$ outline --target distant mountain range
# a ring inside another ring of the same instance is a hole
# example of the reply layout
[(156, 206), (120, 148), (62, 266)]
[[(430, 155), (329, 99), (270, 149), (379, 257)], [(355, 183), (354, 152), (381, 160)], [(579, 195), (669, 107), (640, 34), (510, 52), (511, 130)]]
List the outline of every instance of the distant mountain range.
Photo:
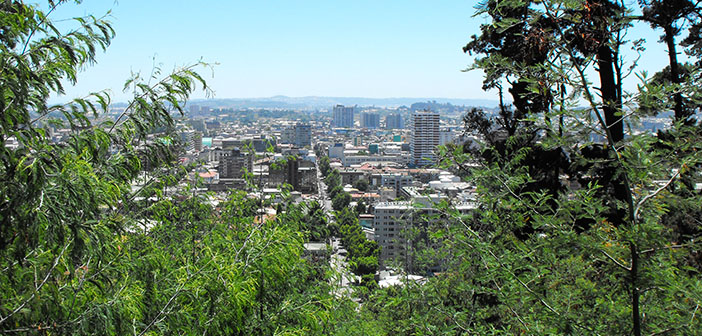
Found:
[(466, 106), (495, 107), (499, 104), (497, 100), (481, 99), (437, 98), (408, 98), (404, 97), (396, 98), (376, 98), (354, 97), (323, 97), (315, 96), (299, 97), (275, 96), (274, 97), (256, 98), (237, 98), (215, 99), (197, 99), (190, 102), (192, 104), (206, 106), (216, 108), (272, 108), (295, 109), (328, 109), (335, 105), (339, 104), (349, 106), (356, 105), (366, 107), (374, 106), (379, 107), (394, 108), (402, 106), (410, 106), (414, 103), (429, 102), (433, 102), (441, 104), (449, 103), (457, 106)]

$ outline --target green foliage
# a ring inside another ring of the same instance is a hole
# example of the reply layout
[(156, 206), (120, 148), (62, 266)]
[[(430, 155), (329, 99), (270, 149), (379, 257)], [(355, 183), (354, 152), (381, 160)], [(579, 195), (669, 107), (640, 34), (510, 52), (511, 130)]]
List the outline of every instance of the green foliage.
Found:
[(329, 197), (333, 199), (339, 195), (343, 193), (344, 193), (343, 189), (344, 188), (339, 185), (335, 185), (334, 187), (330, 188), (329, 192), (328, 190)]
[(319, 167), (320, 171), (325, 178), (331, 171), (330, 161), (328, 157), (329, 156), (322, 156), (319, 160)]
[(351, 201), (351, 196), (347, 193), (342, 191), (337, 193), (336, 194), (332, 200), (332, 208), (336, 211), (340, 211), (345, 208), (349, 205)]
[(331, 190), (335, 188), (336, 187), (343, 187), (341, 184), (342, 180), (338, 170), (334, 169), (332, 169), (332, 170), (325, 178), (325, 183), (327, 184), (328, 192), (331, 193)]
[(366, 213), (368, 209), (367, 209), (366, 205), (363, 200), (359, 200), (355, 209), (356, 213), (360, 214), (364, 214)]
[[(181, 114), (191, 91), (208, 86), (191, 65), (163, 75), (158, 68), (147, 79), (135, 74), (124, 86), (135, 95), (121, 114), (111, 118), (109, 94), (100, 92), (64, 105), (49, 106), (48, 97), (63, 92), (63, 83), (74, 83), (78, 70), (95, 62), (96, 52), (109, 46), (114, 34), (108, 21), (90, 16), (75, 19), (75, 29), (61, 32), (49, 16), (62, 2), (50, 2), (46, 13), (19, 1), (1, 3), (0, 143), (0, 332), (28, 334), (219, 334), (223, 335), (436, 334), (700, 334), (702, 327), (698, 314), (702, 296), (700, 249), (702, 197), (699, 191), (702, 135), (691, 113), (699, 105), (698, 64), (674, 67), (649, 79), (643, 74), (639, 92), (626, 92), (619, 50), (628, 43), (622, 37), (633, 22), (623, 2), (595, 1), (484, 1), (477, 10), (491, 18), (465, 49), (481, 56), (474, 66), (485, 70), (485, 88), (508, 89), (515, 106), (501, 105), (496, 117), (474, 109), (465, 118), (469, 130), (482, 135), (483, 144), (443, 149), (446, 164), (477, 186), (478, 208), (467, 216), (447, 202), (436, 208), (437, 216), (425, 218), (414, 247), (435, 253), (415, 256), (419, 265), (442, 259), (447, 270), (421, 282), (405, 281), (402, 286), (378, 289), (375, 279), (381, 247), (367, 238), (357, 220), (365, 205), (349, 210), (350, 195), (343, 191), (341, 176), (323, 156), (319, 164), (336, 211), (336, 223), (328, 223), (320, 203), (282, 204), (274, 220), (261, 218), (264, 202), (236, 191), (214, 208), (210, 195), (195, 192), (194, 167), (179, 167), (174, 117)], [(332, 234), (341, 236), (351, 270), (361, 278), (360, 306), (336, 290), (328, 261), (304, 257), (305, 240), (326, 240)], [(687, 26), (690, 34), (683, 44), (693, 56), (698, 55), (699, 16), (683, 1), (682, 12), (661, 10), (664, 2), (642, 1), (646, 23), (664, 29), (666, 45)], [(636, 125), (640, 117), (673, 108), (677, 115), (671, 127), (657, 134), (626, 134), (615, 130), (614, 123)], [(49, 135), (50, 126), (71, 129), (65, 139), (55, 144)], [(592, 87), (588, 76), (593, 69), (601, 78), (597, 89)], [(607, 142), (592, 142), (593, 131)], [(583, 98), (590, 107), (576, 108)]]
[[(642, 6), (643, 20), (649, 23), (653, 29), (658, 28), (662, 29), (664, 33), (661, 37), (661, 41), (666, 43), (669, 59), (669, 65), (659, 74), (664, 75), (675, 90), (672, 94), (673, 102), (669, 103), (674, 111), (676, 120), (691, 124), (692, 122), (692, 115), (695, 109), (695, 104), (691, 102), (689, 98), (683, 95), (678, 84), (682, 84), (689, 70), (677, 61), (677, 52), (676, 37), (683, 29), (687, 25), (695, 22), (695, 18), (699, 15), (700, 8), (699, 4), (686, 0), (667, 1), (643, 0), (639, 2)], [(694, 43), (701, 38), (691, 33), (686, 39), (686, 44)]]
[(379, 267), (379, 263), (380, 247), (375, 241), (366, 239), (366, 236), (358, 222), (358, 214), (354, 211), (348, 208), (344, 208), (336, 212), (337, 221), (339, 225), (339, 232), (341, 236), (341, 241), (348, 252), (347, 259), (351, 267), (353, 273), (362, 277), (362, 284), (368, 288), (373, 288), (377, 285), (373, 277)]
[(471, 292), (469, 279), (457, 275), (432, 277), (425, 283), (416, 283), (412, 281), (405, 281), (405, 285), (378, 289), (371, 294), (362, 308), (361, 314), (369, 315), (368, 319), (378, 321), (386, 334), (400, 334), (404, 335), (413, 334), (470, 334), (491, 335), (502, 334), (493, 327), (486, 326), (486, 322), (492, 319), (491, 311), (484, 306), (489, 302), (488, 293)]
[[(192, 65), (164, 75), (156, 68), (148, 79), (136, 74), (124, 85), (134, 96), (122, 113), (114, 118), (109, 114), (109, 95), (101, 92), (63, 105), (47, 105), (48, 96), (63, 92), (62, 84), (75, 82), (77, 70), (95, 62), (96, 51), (107, 48), (114, 34), (108, 22), (91, 16), (75, 18), (76, 29), (61, 32), (48, 15), (64, 2), (49, 2), (50, 10), (45, 13), (20, 1), (0, 3), (2, 18), (2, 51), (0, 143), (0, 270), (0, 332), (28, 334), (95, 334), (106, 335), (179, 333), (237, 335), (285, 333), (326, 335), (334, 330), (335, 302), (329, 282), (329, 265), (315, 264), (303, 259), (303, 231), (308, 214), (292, 206), (274, 221), (263, 221), (257, 217), (262, 203), (236, 192), (217, 210), (210, 205), (209, 195), (195, 193), (196, 181), (187, 181), (195, 168), (175, 165), (178, 153), (174, 117), (182, 114), (188, 95), (197, 87), (208, 88)], [(72, 130), (62, 142), (51, 142), (49, 126)], [(320, 228), (325, 220), (318, 207), (309, 211), (313, 228)], [(19, 146), (8, 146), (12, 138)]]
[(321, 204), (317, 201), (313, 201), (305, 204), (303, 211), (305, 211), (304, 219), (302, 222), (303, 230), (308, 233), (308, 240), (313, 241), (325, 241), (331, 237), (330, 230), (327, 225), (327, 221), (325, 211)]
[[(699, 235), (698, 227), (688, 221), (684, 228), (671, 222), (677, 207), (697, 211), (690, 205), (702, 203), (699, 192), (690, 192), (690, 181), (699, 181), (700, 154), (690, 143), (700, 141), (699, 129), (689, 127), (688, 112), (679, 109), (681, 100), (670, 98), (684, 92), (686, 109), (696, 106), (689, 97), (697, 96), (693, 76), (651, 81), (643, 74), (639, 93), (625, 92), (623, 64), (636, 68), (636, 61), (627, 64), (618, 51), (628, 43), (622, 37), (633, 23), (627, 14), (629, 4), (600, 1), (575, 2), (561, 1), (536, 2), (486, 1), (478, 9), (493, 20), (481, 27), (481, 35), (466, 46), (466, 50), (484, 55), (474, 65), (486, 72), (485, 85), (500, 89), (506, 78), (515, 102), (513, 109), (501, 103), (499, 115), (492, 118), (475, 109), (465, 119), (468, 129), (483, 136), (483, 143), (445, 150), (446, 161), (477, 185), (479, 209), (467, 218), (447, 207), (442, 210), (458, 221), (446, 236), (463, 262), (451, 265), (449, 276), (462, 274), (466, 292), (485, 293), (483, 305), (468, 308), (485, 315), (483, 319), (465, 321), (471, 325), (502, 332), (536, 334), (657, 334), (670, 333), (699, 334), (700, 323), (695, 315), (699, 300), (698, 270), (684, 265), (694, 264), (699, 246), (690, 242), (679, 244), (681, 235)], [(656, 135), (624, 133), (623, 124), (637, 125), (642, 112), (649, 113), (674, 106), (677, 118), (670, 128)], [(591, 86), (592, 69), (599, 77), (598, 89)], [(588, 108), (576, 108), (581, 96), (588, 102)], [(641, 106), (627, 106), (628, 100), (640, 102)], [(598, 133), (605, 143), (592, 142)]]
[[(71, 329), (84, 334), (93, 326), (116, 334), (124, 326), (120, 310), (134, 310), (132, 303), (119, 300), (124, 278), (125, 253), (120, 244), (121, 238), (142, 215), (129, 216), (127, 206), (136, 197), (130, 191), (130, 184), (142, 169), (142, 157), (159, 158), (151, 161), (152, 167), (170, 163), (174, 149), (166, 145), (147, 143), (147, 136), (156, 128), (170, 130), (174, 124), (171, 113), (181, 111), (184, 100), (202, 79), (189, 67), (178, 70), (148, 86), (140, 78), (133, 78), (135, 98), (116, 121), (105, 118), (110, 101), (107, 93), (96, 93), (85, 99), (77, 99), (67, 104), (48, 106), (47, 100), (51, 94), (63, 92), (62, 82), (74, 83), (78, 69), (95, 62), (96, 49), (106, 49), (114, 35), (110, 23), (91, 16), (75, 18), (76, 28), (66, 32), (59, 31), (45, 12), (19, 2), (4, 2), (3, 6), (2, 73), (0, 78), (3, 94), (0, 103), (3, 112), (0, 151), (3, 164), (0, 170), (0, 218), (2, 225), (0, 236), (3, 275), (1, 283), (3, 295), (0, 311), (0, 329), (21, 331), (44, 328), (63, 333)], [(51, 142), (48, 126), (71, 129), (71, 133), (60, 143)], [(16, 149), (6, 146), (11, 137), (20, 145)], [(163, 131), (159, 136), (167, 140), (172, 135)], [(62, 3), (50, 3), (51, 11)]]
[(357, 190), (362, 191), (364, 192), (368, 190), (369, 186), (369, 184), (367, 180), (365, 179), (360, 179), (355, 182), (354, 181), (353, 187), (359, 189)]

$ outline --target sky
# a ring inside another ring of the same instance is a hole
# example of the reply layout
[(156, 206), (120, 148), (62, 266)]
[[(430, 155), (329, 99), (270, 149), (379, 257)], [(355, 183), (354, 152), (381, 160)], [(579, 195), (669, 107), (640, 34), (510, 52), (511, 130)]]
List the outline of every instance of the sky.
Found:
[[(201, 71), (217, 98), (245, 98), (284, 95), (294, 97), (311, 96), (366, 97), (431, 97), (496, 99), (496, 93), (481, 91), (482, 72), (478, 71), (464, 72), (473, 59), (461, 49), (488, 19), (473, 16), (475, 1), (354, 0), (348, 1), (199, 0), (85, 0), (82, 5), (67, 4), (50, 14), (54, 21), (87, 14), (99, 16), (111, 11), (109, 17), (117, 34), (106, 52), (98, 54), (96, 64), (80, 73), (77, 86), (66, 88), (66, 96), (53, 98), (62, 102), (101, 89), (111, 90), (114, 101), (126, 101), (129, 95), (122, 92), (123, 83), (133, 71), (148, 75), (155, 64), (159, 65), (164, 72), (202, 60), (216, 66)], [(651, 42), (642, 62), (654, 71), (666, 64), (665, 50)], [(654, 42), (660, 34), (644, 27), (633, 32)], [(204, 93), (197, 92), (192, 97), (205, 98)]]

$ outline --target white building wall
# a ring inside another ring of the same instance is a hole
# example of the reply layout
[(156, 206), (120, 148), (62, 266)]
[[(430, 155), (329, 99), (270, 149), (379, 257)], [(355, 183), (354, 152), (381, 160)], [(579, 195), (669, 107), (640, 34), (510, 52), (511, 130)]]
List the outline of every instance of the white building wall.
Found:
[(432, 165), (436, 163), (435, 149), (440, 143), (440, 117), (439, 112), (423, 111), (421, 112), (414, 112), (412, 120), (412, 137), (410, 145), (410, 149), (412, 156), (412, 163), (419, 167)]

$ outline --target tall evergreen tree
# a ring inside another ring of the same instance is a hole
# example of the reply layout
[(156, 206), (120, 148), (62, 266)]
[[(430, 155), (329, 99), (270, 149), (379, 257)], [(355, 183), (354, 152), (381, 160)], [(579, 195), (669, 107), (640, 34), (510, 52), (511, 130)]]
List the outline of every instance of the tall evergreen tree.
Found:
[(688, 0), (674, 0), (670, 1), (648, 0), (641, 0), (640, 3), (643, 8), (643, 13), (642, 18), (654, 28), (658, 28), (664, 30), (660, 40), (666, 44), (669, 61), (669, 80), (677, 86), (673, 95), (674, 105), (675, 119), (681, 122), (688, 123), (692, 122), (691, 116), (693, 112), (689, 106), (685, 106), (681, 87), (684, 77), (683, 70), (677, 58), (678, 53), (677, 48), (676, 38), (681, 32), (686, 21), (700, 15), (700, 8), (699, 4)]
[[(525, 69), (523, 58), (531, 53), (529, 47), (515, 48), (527, 35), (528, 27), (543, 18), (553, 28), (545, 30), (550, 49), (537, 72), (520, 72), (519, 81), (532, 84), (532, 93), (541, 92), (534, 83), (542, 83), (542, 78), (551, 78), (556, 106), (549, 110), (564, 113), (562, 132), (539, 132), (533, 142), (543, 146), (559, 146), (571, 164), (558, 175), (565, 182), (560, 192), (548, 193), (541, 189), (525, 190), (524, 186), (539, 179), (533, 168), (544, 164), (528, 160), (531, 149), (520, 142), (519, 137), (538, 117), (523, 113), (516, 129), (503, 131), (505, 142), (497, 141), (495, 130), (504, 127), (499, 117), (492, 120), (477, 110), (468, 114), (469, 127), (484, 134), (483, 148), (475, 154), (474, 145), (464, 146), (472, 156), (466, 159), (459, 151), (447, 151), (455, 158), (448, 164), (460, 164), (478, 185), (480, 208), (470, 219), (453, 212), (460, 220), (459, 231), (450, 233), (473, 259), (466, 258), (462, 269), (473, 284), (465, 289), (494, 295), (486, 309), (497, 307), (504, 309), (488, 322), (494, 326), (515, 328), (531, 333), (641, 334), (645, 332), (691, 331), (696, 328), (692, 314), (697, 304), (687, 305), (700, 290), (691, 274), (679, 269), (694, 249), (693, 245), (678, 246), (663, 221), (668, 186), (680, 183), (678, 169), (698, 164), (700, 158), (688, 144), (686, 137), (699, 138), (689, 128), (674, 126), (664, 148), (653, 146), (658, 140), (649, 134), (625, 134), (623, 124), (628, 121), (635, 123), (637, 116), (625, 110), (623, 84), (626, 77), (622, 72), (623, 60), (619, 53), (626, 31), (632, 22), (623, 3), (588, 0), (575, 2), (558, 1), (526, 2), (484, 2), (478, 12), (489, 15), (492, 21), (483, 26), (481, 39), (490, 41), (504, 31), (513, 42), (492, 44), (493, 49), (483, 49), (486, 56), (477, 60), (475, 66), (485, 71), (486, 83), (491, 83), (513, 69)], [(665, 258), (661, 252), (670, 246), (686, 251), (677, 258)], [(594, 88), (587, 77), (594, 70), (598, 74), (600, 86)], [(579, 315), (570, 314), (573, 308), (570, 304), (563, 304), (561, 294), (578, 307)], [(593, 142), (592, 131), (603, 135), (604, 143)], [(587, 108), (575, 108), (581, 96), (588, 102)], [(533, 231), (514, 230), (528, 225)], [(509, 151), (501, 150), (501, 146), (512, 146)], [(656, 168), (643, 162), (657, 162)], [(544, 118), (544, 125), (550, 125), (550, 119)], [(662, 188), (655, 180), (664, 180)]]

